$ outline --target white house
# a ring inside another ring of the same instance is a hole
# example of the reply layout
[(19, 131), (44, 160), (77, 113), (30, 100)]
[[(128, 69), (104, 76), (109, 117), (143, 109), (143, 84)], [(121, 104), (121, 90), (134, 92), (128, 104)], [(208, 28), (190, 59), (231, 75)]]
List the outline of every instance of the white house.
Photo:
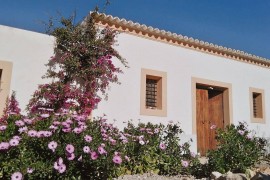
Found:
[[(166, 31), (103, 14), (99, 14), (96, 19), (97, 26), (108, 26), (120, 32), (117, 39), (119, 45), (115, 47), (124, 58), (128, 61), (130, 68), (123, 68), (119, 61), (113, 63), (122, 67), (124, 74), (119, 75), (120, 85), (113, 84), (108, 92), (108, 100), (101, 102), (93, 113), (93, 116), (101, 116), (105, 113), (108, 119), (120, 128), (124, 126), (124, 122), (132, 119), (135, 123), (139, 122), (166, 123), (171, 120), (180, 123), (185, 132), (184, 140), (193, 139), (192, 148), (202, 153), (215, 146), (213, 142), (214, 135), (211, 126), (223, 127), (230, 123), (247, 122), (250, 128), (257, 132), (261, 136), (270, 138), (270, 84), (267, 83), (270, 76), (270, 60), (240, 51), (216, 45)], [(53, 53), (53, 37), (33, 32), (26, 31), (3, 26), (0, 26), (0, 47), (1, 90), (1, 108), (3, 108), (3, 102), (11, 89), (17, 91), (19, 102), (24, 106), (38, 84), (43, 82), (40, 78), (46, 71), (45, 63)]]

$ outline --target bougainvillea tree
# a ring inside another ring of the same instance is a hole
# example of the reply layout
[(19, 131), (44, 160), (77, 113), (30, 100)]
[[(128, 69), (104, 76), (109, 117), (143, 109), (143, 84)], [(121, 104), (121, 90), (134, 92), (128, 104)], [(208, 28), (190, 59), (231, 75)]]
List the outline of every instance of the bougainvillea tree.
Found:
[(112, 58), (118, 58), (126, 67), (126, 63), (124, 60), (113, 47), (115, 40), (116, 32), (108, 28), (97, 28), (94, 22), (96, 13), (92, 13), (89, 17), (84, 20), (83, 23), (73, 24), (74, 18), (72, 17), (68, 19), (62, 18), (60, 27), (54, 27), (48, 32), (54, 36), (56, 40), (54, 49), (55, 55), (49, 60), (47, 74), (43, 77), (54, 79), (51, 83), (40, 85), (38, 89), (34, 94), (30, 102), (28, 107), (31, 113), (43, 113), (44, 109), (50, 108), (55, 112), (59, 112), (65, 110), (71, 110), (76, 111), (81, 114), (89, 115), (92, 110), (101, 99), (98, 93), (102, 91), (103, 95), (110, 82), (118, 82), (117, 75), (121, 70), (112, 64)]

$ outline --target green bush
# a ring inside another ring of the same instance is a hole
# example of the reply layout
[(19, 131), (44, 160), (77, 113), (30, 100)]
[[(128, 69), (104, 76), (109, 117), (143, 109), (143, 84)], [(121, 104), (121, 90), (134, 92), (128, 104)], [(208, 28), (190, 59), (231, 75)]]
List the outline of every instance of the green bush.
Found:
[[(150, 172), (154, 172), (163, 175), (191, 174), (191, 170), (196, 162), (198, 162), (197, 154), (190, 152), (190, 142), (185, 142), (184, 144), (180, 144), (180, 137), (183, 133), (182, 129), (180, 128), (179, 124), (174, 124), (170, 123), (166, 126), (161, 124), (156, 125), (149, 123), (145, 124), (141, 123), (137, 126), (135, 126), (129, 121), (127, 128), (124, 129), (124, 132), (130, 134), (136, 134), (138, 138), (135, 142), (133, 141), (126, 146), (126, 151), (132, 159), (129, 164), (127, 168), (130, 173), (133, 174)], [(137, 140), (140, 143), (136, 143)]]
[(225, 130), (219, 129), (217, 131), (216, 139), (218, 143), (217, 149), (209, 151), (208, 155), (209, 159), (209, 166), (211, 171), (217, 171), (223, 173), (230, 171), (233, 172), (245, 172), (245, 170), (253, 166), (257, 162), (258, 162), (263, 155), (265, 150), (266, 140), (263, 138), (256, 137), (254, 133), (253, 133), (247, 129), (247, 123), (240, 123), (236, 126), (232, 125), (227, 126)]

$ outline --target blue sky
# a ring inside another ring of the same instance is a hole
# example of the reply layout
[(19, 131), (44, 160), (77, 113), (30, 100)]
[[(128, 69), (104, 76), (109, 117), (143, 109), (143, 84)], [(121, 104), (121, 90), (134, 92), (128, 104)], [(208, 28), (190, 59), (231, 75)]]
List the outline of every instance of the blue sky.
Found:
[[(270, 0), (111, 0), (109, 5), (106, 9), (105, 13), (109, 14), (144, 24), (191, 37), (228, 47), (241, 50), (270, 59)], [(76, 9), (78, 21), (82, 20), (97, 4), (102, 11), (105, 0), (0, 0), (0, 24), (44, 33), (45, 28), (41, 21), (47, 22), (50, 16), (56, 16), (58, 11), (65, 16), (72, 14)]]

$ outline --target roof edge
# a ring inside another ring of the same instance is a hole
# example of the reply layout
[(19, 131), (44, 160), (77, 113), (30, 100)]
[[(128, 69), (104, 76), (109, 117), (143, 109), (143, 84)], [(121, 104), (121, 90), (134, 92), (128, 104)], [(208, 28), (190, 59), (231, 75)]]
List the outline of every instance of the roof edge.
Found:
[[(252, 64), (270, 69), (270, 59), (265, 58), (261, 57), (242, 51), (234, 49), (221, 46), (215, 44), (185, 36), (156, 28), (128, 20), (124, 19), (121, 19), (117, 17), (113, 17), (112, 15), (107, 15), (103, 13), (96, 13), (95, 17), (95, 22), (100, 25), (104, 26), (108, 26), (113, 29), (123, 32), (127, 32), (133, 34), (160, 41), (184, 47), (211, 54), (227, 58)], [(93, 12), (90, 12), (89, 15), (90, 17)]]

